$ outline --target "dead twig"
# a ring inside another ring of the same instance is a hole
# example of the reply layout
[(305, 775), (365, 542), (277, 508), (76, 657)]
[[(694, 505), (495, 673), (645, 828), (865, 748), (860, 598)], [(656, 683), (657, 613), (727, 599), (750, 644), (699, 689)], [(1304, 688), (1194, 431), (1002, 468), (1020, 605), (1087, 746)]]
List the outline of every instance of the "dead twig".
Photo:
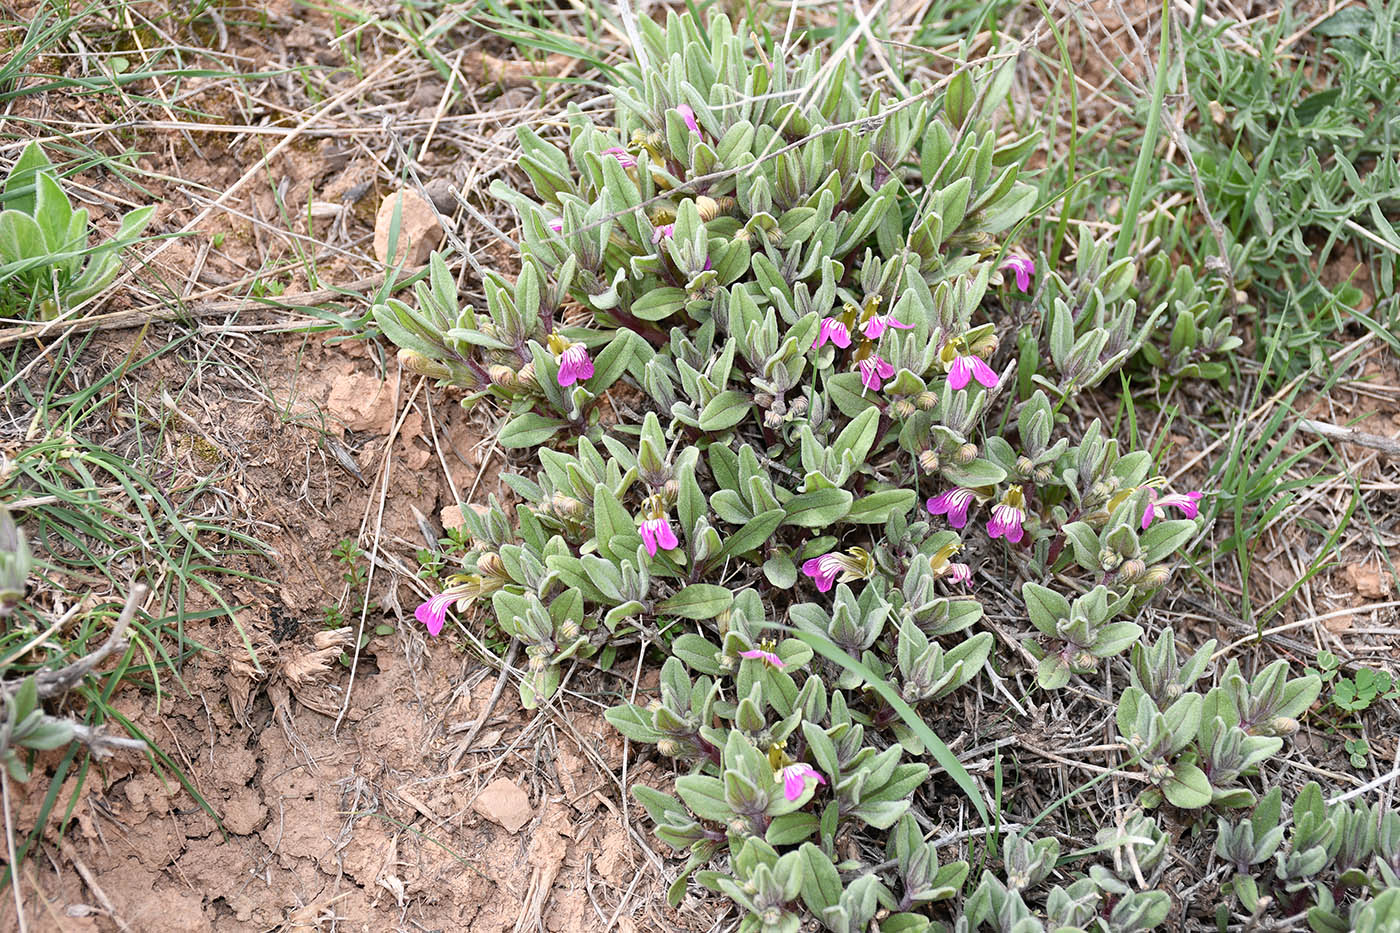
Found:
[(520, 643), (518, 638), (512, 638), (501, 667), (496, 683), (486, 704), (465, 738), (458, 746), (449, 765), (449, 771), (455, 771), (462, 757), (471, 747), (503, 693), (511, 667), (516, 657)]
[[(384, 277), (381, 273), (342, 286), (281, 295), (203, 303), (192, 306), (141, 308), (91, 315), (64, 321), (62, 332), (65, 336), (89, 331), (119, 329), (141, 326), (157, 321), (177, 321), (232, 314), (247, 311), (292, 311), (321, 305), (350, 294), (362, 294), (383, 285)], [(21, 341), (46, 337), (57, 330), (56, 321), (41, 324), (15, 327), (0, 331), (0, 348)], [(400, 286), (412, 280), (421, 268), (403, 270), (409, 274), (400, 279)]]
[(96, 899), (110, 917), (124, 933), (131, 930), (130, 926), (119, 916), (112, 901), (98, 883), (94, 874), (78, 856), (72, 845), (65, 839), (60, 839), (59, 844), (60, 850), (63, 855), (74, 867)]
[(1305, 430), (1332, 439), (1373, 449), (1391, 457), (1400, 457), (1400, 442), (1393, 438), (1361, 431), (1311, 419), (1299, 419), (1299, 426)]
[(125, 633), (149, 590), (144, 584), (134, 584), (113, 628), (107, 639), (99, 648), (59, 670), (40, 672), (37, 676), (37, 688), (40, 699), (67, 692), (80, 682), (111, 654), (126, 647)]

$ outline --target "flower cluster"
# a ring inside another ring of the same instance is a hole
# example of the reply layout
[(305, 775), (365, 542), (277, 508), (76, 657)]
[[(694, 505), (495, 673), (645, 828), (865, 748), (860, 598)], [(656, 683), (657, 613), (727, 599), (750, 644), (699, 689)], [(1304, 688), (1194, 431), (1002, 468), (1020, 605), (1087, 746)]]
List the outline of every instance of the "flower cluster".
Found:
[[(487, 281), (485, 311), (458, 307), (448, 274), (434, 266), (416, 310), (386, 302), (375, 317), (417, 362), (509, 410), (501, 444), (538, 453), (537, 470), (505, 479), (519, 504), (464, 513), (471, 541), (463, 570), (417, 611), (430, 633), (479, 599), (529, 659), (519, 688), (526, 707), (544, 702), (580, 662), (610, 668), (621, 651), (659, 643), (667, 652), (655, 701), (611, 707), (608, 721), (676, 766), (675, 796), (639, 787), (635, 794), (669, 844), (690, 853), (685, 876), (726, 852), (725, 869), (701, 871), (700, 883), (733, 896), (768, 929), (796, 929), (802, 909), (864, 930), (880, 904), (900, 905), (893, 928), (923, 930), (912, 907), (958, 893), (918, 833), (913, 796), (940, 753), (941, 781), (986, 809), (974, 780), (956, 770), (938, 732), (948, 699), (981, 677), (997, 642), (978, 624), (1004, 588), (973, 585), (993, 561), (1044, 581), (1064, 577), (1090, 594), (1072, 604), (1052, 590), (1025, 590), (1042, 682), (1055, 689), (1122, 655), (1135, 625), (1123, 619), (1165, 583), (1206, 497), (1163, 492), (1146, 454), (1122, 451), (1097, 422), (1069, 437), (1059, 402), (1116, 365), (1109, 316), (1060, 321), (1013, 354), (1001, 338), (1027, 303), (1064, 299), (1065, 283), (1006, 239), (1033, 210), (1036, 189), (1020, 180), (1019, 150), (993, 130), (992, 116), (861, 100), (847, 71), (821, 78), (817, 62), (758, 64), (722, 15), (703, 30), (689, 16), (641, 26), (657, 75), (625, 65), (615, 127), (571, 116), (567, 150), (524, 129), (522, 167), (533, 193), (493, 187), (522, 217), (521, 276)], [(896, 869), (843, 887), (827, 853), (846, 836), (872, 852), (897, 837)], [(931, 193), (911, 215), (902, 193), (915, 187)], [(789, 100), (815, 81), (822, 107)], [(995, 73), (988, 99), (1004, 94), (1009, 72)], [(1108, 244), (1084, 241), (1081, 255), (1102, 257)]]

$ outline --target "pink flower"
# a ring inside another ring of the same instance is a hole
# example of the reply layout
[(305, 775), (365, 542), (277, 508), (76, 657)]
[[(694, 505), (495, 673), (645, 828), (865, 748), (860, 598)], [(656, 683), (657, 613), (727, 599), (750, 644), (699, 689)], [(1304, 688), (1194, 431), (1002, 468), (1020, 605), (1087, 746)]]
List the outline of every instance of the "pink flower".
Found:
[(892, 314), (875, 314), (864, 323), (861, 328), (866, 337), (872, 340), (877, 339), (889, 328), (912, 329), (913, 325), (906, 324), (895, 319)]
[(1017, 286), (1021, 292), (1029, 294), (1031, 277), (1034, 275), (1035, 267), (1034, 261), (1028, 257), (1013, 253), (1008, 256), (1001, 268), (1005, 270), (1011, 270), (1014, 274)]
[(637, 163), (634, 157), (626, 150), (620, 147), (610, 147), (604, 150), (604, 155), (611, 155), (616, 158), (621, 165), (625, 168), (635, 167)]
[(999, 381), (998, 375), (979, 356), (959, 354), (956, 360), (952, 363), (948, 372), (948, 385), (955, 390), (964, 389), (973, 378), (987, 389), (995, 388)]
[(1014, 544), (1020, 542), (1024, 535), (1023, 523), (1027, 517), (1024, 508), (1025, 500), (1020, 486), (1012, 485), (992, 509), (992, 516), (986, 526), (990, 538), (1004, 537), (1007, 542)]
[(866, 389), (878, 391), (882, 388), (884, 381), (892, 377), (895, 372), (894, 367), (877, 354), (859, 361), (858, 368), (861, 374), (862, 383)]
[(466, 594), (460, 589), (448, 589), (418, 606), (415, 612), (415, 618), (426, 627), (431, 636), (436, 636), (440, 634), (445, 622), (447, 610)]
[(691, 132), (699, 134), (700, 130), (693, 110), (689, 105), (683, 103), (676, 106), (675, 110), (681, 117)]
[(658, 244), (664, 239), (671, 239), (674, 235), (674, 223), (660, 225), (653, 229), (652, 240), (652, 244)]
[(679, 542), (666, 517), (658, 517), (645, 520), (641, 523), (640, 530), (644, 545), (650, 556), (655, 556), (658, 550), (671, 550), (678, 547)]
[(581, 344), (575, 343), (569, 345), (562, 353), (559, 358), (558, 382), (561, 387), (568, 387), (579, 381), (591, 378), (594, 373), (594, 365), (586, 347)]
[(1199, 502), (1203, 496), (1202, 492), (1194, 491), (1183, 494), (1167, 494), (1159, 497), (1155, 489), (1148, 488), (1148, 499), (1141, 523), (1142, 529), (1146, 530), (1155, 518), (1157, 509), (1170, 506), (1180, 508), (1186, 517), (1192, 519), (1196, 518), (1199, 513)]
[(821, 773), (805, 763), (798, 763), (782, 768), (775, 777), (783, 784), (785, 798), (790, 802), (798, 800), (806, 789), (808, 778), (815, 778), (819, 784), (826, 785), (827, 781)]
[(546, 225), (551, 230), (557, 233), (563, 233), (563, 221), (561, 217), (555, 217), (548, 220)]
[(947, 515), (949, 523), (954, 528), (961, 529), (966, 526), (968, 512), (975, 495), (972, 490), (955, 487), (940, 495), (927, 500), (926, 507), (931, 515)]
[(838, 319), (828, 317), (823, 320), (820, 325), (819, 333), (813, 345), (814, 349), (819, 348), (829, 340), (836, 346), (842, 348), (848, 348), (851, 343), (851, 336), (848, 327)]
[(836, 577), (846, 569), (840, 555), (835, 553), (828, 553), (819, 557), (809, 559), (803, 563), (803, 573), (814, 580), (820, 593), (832, 590)]
[(781, 668), (785, 667), (785, 662), (775, 653), (757, 649), (752, 649), (740, 652), (740, 657), (747, 659), (761, 661), (770, 666), (777, 668)]
[(839, 575), (843, 581), (866, 578), (874, 567), (868, 555), (862, 548), (852, 548), (845, 552), (831, 552), (805, 561), (802, 567), (803, 573), (814, 580), (820, 593), (830, 591)]
[(969, 565), (965, 563), (953, 562), (948, 565), (946, 576), (951, 583), (962, 583), (971, 588), (972, 584), (972, 577)]

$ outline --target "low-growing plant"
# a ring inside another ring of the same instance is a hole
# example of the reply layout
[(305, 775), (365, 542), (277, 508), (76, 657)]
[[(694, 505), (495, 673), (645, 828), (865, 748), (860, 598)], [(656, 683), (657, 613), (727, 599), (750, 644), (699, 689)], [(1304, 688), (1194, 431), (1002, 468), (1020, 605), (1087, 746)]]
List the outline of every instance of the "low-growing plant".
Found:
[(125, 215), (113, 237), (91, 244), (87, 209), (74, 210), (58, 179), (57, 171), (36, 142), (27, 146), (6, 177), (0, 196), (4, 209), (0, 214), (0, 307), (5, 315), (50, 319), (100, 293), (119, 273), (121, 251), (135, 242), (152, 218), (154, 206), (139, 207)]
[[(1396, 348), (1394, 310), (1387, 320), (1367, 313), (1374, 297), (1394, 294), (1400, 237), (1392, 223), (1400, 175), (1393, 153), (1393, 101), (1400, 86), (1400, 64), (1393, 52), (1400, 16), (1394, 4), (1370, 0), (1311, 23), (1284, 7), (1277, 18), (1244, 24), (1223, 19), (1213, 26), (1182, 30), (1187, 90), (1199, 116), (1186, 143), (1194, 155), (1193, 166), (1172, 164), (1167, 189), (1190, 193), (1198, 186), (1236, 240), (1249, 243), (1248, 254), (1229, 258), (1242, 287), (1249, 283), (1269, 313), (1260, 316), (1259, 346), (1278, 340), (1284, 351), (1275, 356), (1278, 383), (1305, 365), (1325, 367), (1337, 335), (1347, 323), (1365, 325)], [(1371, 268), (1374, 296), (1366, 296), (1359, 281), (1333, 282), (1318, 272), (1348, 248)], [(1279, 54), (1283, 37), (1303, 54)]]
[(1273, 904), (1279, 916), (1305, 915), (1310, 929), (1324, 933), (1332, 931), (1394, 929), (1400, 922), (1400, 813), (1364, 802), (1325, 801), (1318, 783), (1306, 785), (1291, 806), (1291, 821), (1283, 818), (1282, 795), (1277, 787), (1259, 800), (1247, 819), (1235, 822), (1219, 817), (1214, 851), (1235, 873), (1222, 889), (1226, 897), (1216, 910), (1219, 923), (1262, 916)]
[[(1253, 804), (1252, 778), (1317, 695), (1319, 682), (1276, 665), (1247, 680), (1232, 664), (1205, 695), (1190, 689), (1206, 674), (1213, 642), (1181, 664), (1171, 631), (1147, 648), (1133, 615), (1171, 579), (1174, 553), (1197, 535), (1201, 492), (1168, 492), (1146, 451), (1127, 450), (1096, 420), (1069, 417), (1078, 395), (1119, 370), (1153, 333), (1159, 313), (1140, 314), (1126, 291), (1138, 274), (1131, 259), (1109, 263), (1109, 242), (1081, 241), (1077, 273), (1063, 278), (1011, 249), (1011, 232), (1033, 220), (1033, 190), (1019, 179), (1034, 140), (998, 133), (993, 113), (1012, 81), (1009, 67), (966, 68), (900, 102), (861, 97), (847, 62), (751, 48), (720, 15), (707, 28), (673, 14), (664, 25), (642, 21), (645, 65), (621, 65), (615, 128), (571, 110), (565, 151), (526, 128), (519, 132), (533, 195), (495, 186), (522, 217), (520, 277), (488, 276), (485, 311), (461, 306), (445, 261), (436, 255), (412, 305), (391, 300), (374, 311), (406, 367), (509, 410), (500, 442), (536, 453), (537, 472), (503, 477), (520, 503), (463, 510), (470, 542), (446, 588), (418, 608), (416, 617), (438, 636), (450, 611), (489, 601), (498, 626), (524, 647), (523, 705), (546, 703), (580, 660), (608, 670), (628, 646), (664, 650), (657, 698), (606, 711), (618, 731), (675, 762), (675, 793), (633, 788), (663, 841), (688, 858), (668, 895), (676, 904), (692, 880), (739, 905), (742, 931), (797, 931), (810, 916), (827, 930), (929, 930), (945, 901), (961, 929), (1041, 930), (1024, 897), (1033, 893), (1049, 929), (1141, 930), (1162, 924), (1171, 904), (1156, 883), (1168, 836), (1140, 811), (1098, 841), (1115, 859), (1062, 887), (1046, 885), (1060, 861), (1054, 839), (1007, 841), (1001, 867), (966, 892), (967, 862), (941, 864), (914, 808), (915, 793), (933, 794), (929, 756), (990, 824), (983, 792), (928, 722), (957, 715), (949, 698), (979, 687), (996, 639), (978, 628), (990, 608), (1022, 621), (1042, 689), (1056, 690), (1112, 664), (1132, 669), (1117, 718), (1147, 808), (1170, 804), (1182, 812)], [(1048, 309), (1045, 332), (1003, 341), (1034, 306)], [(983, 580), (1020, 582), (1023, 601), (1005, 603)]]

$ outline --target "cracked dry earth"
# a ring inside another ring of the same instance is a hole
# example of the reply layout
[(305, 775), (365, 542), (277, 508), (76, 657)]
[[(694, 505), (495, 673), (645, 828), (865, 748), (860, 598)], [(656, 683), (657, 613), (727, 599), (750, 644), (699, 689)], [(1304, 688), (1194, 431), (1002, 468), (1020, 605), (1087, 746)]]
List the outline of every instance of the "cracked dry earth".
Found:
[[(619, 792), (620, 783), (667, 783), (602, 720), (602, 705), (619, 681), (577, 682), (558, 706), (526, 714), (509, 683), (469, 749), (460, 745), (489, 701), (497, 672), (446, 639), (429, 643), (411, 615), (420, 595), (400, 573), (377, 570), (367, 627), (394, 622), (395, 634), (373, 638), (361, 655), (353, 681), (338, 657), (354, 635), (325, 629), (321, 610), (339, 596), (331, 549), (369, 517), (372, 532), (383, 488), (382, 553), (409, 555), (422, 543), (415, 508), (435, 524), (455, 504), (439, 463), (448, 464), (457, 488), (496, 491), (498, 466), (470, 415), (451, 399), (436, 398), (435, 422), (445, 457), (439, 462), (422, 433), (425, 393), (414, 396), (381, 379), (367, 353), (287, 339), (265, 345), (262, 363), (275, 404), (247, 404), (231, 386), (205, 427), (223, 456), (240, 464), (225, 480), (259, 519), (276, 560), (244, 568), (276, 583), (233, 582), (231, 600), (262, 664), (258, 671), (229, 621), (192, 624), (189, 636), (212, 650), (194, 656), (182, 669), (183, 687), (166, 679), (161, 698), (124, 686), (114, 704), (182, 768), (221, 821), (222, 827), (175, 780), (134, 756), (112, 758), (89, 772), (64, 835), (57, 826), (77, 781), (67, 775), (41, 848), (27, 860), (20, 881), (30, 931), (454, 930), (575, 932), (707, 928), (713, 923), (694, 902), (673, 913), (664, 907), (663, 853)], [(277, 412), (317, 411), (357, 450), (361, 480), (320, 453), (317, 432)], [(49, 753), (28, 785), (11, 784), (19, 831), (33, 826), (59, 757)], [(0, 930), (18, 929), (9, 892), (0, 901)], [(302, 362), (292, 405), (288, 393), (295, 354)], [(145, 376), (153, 385), (162, 377), (159, 360)], [(645, 703), (654, 671), (637, 694)]]

